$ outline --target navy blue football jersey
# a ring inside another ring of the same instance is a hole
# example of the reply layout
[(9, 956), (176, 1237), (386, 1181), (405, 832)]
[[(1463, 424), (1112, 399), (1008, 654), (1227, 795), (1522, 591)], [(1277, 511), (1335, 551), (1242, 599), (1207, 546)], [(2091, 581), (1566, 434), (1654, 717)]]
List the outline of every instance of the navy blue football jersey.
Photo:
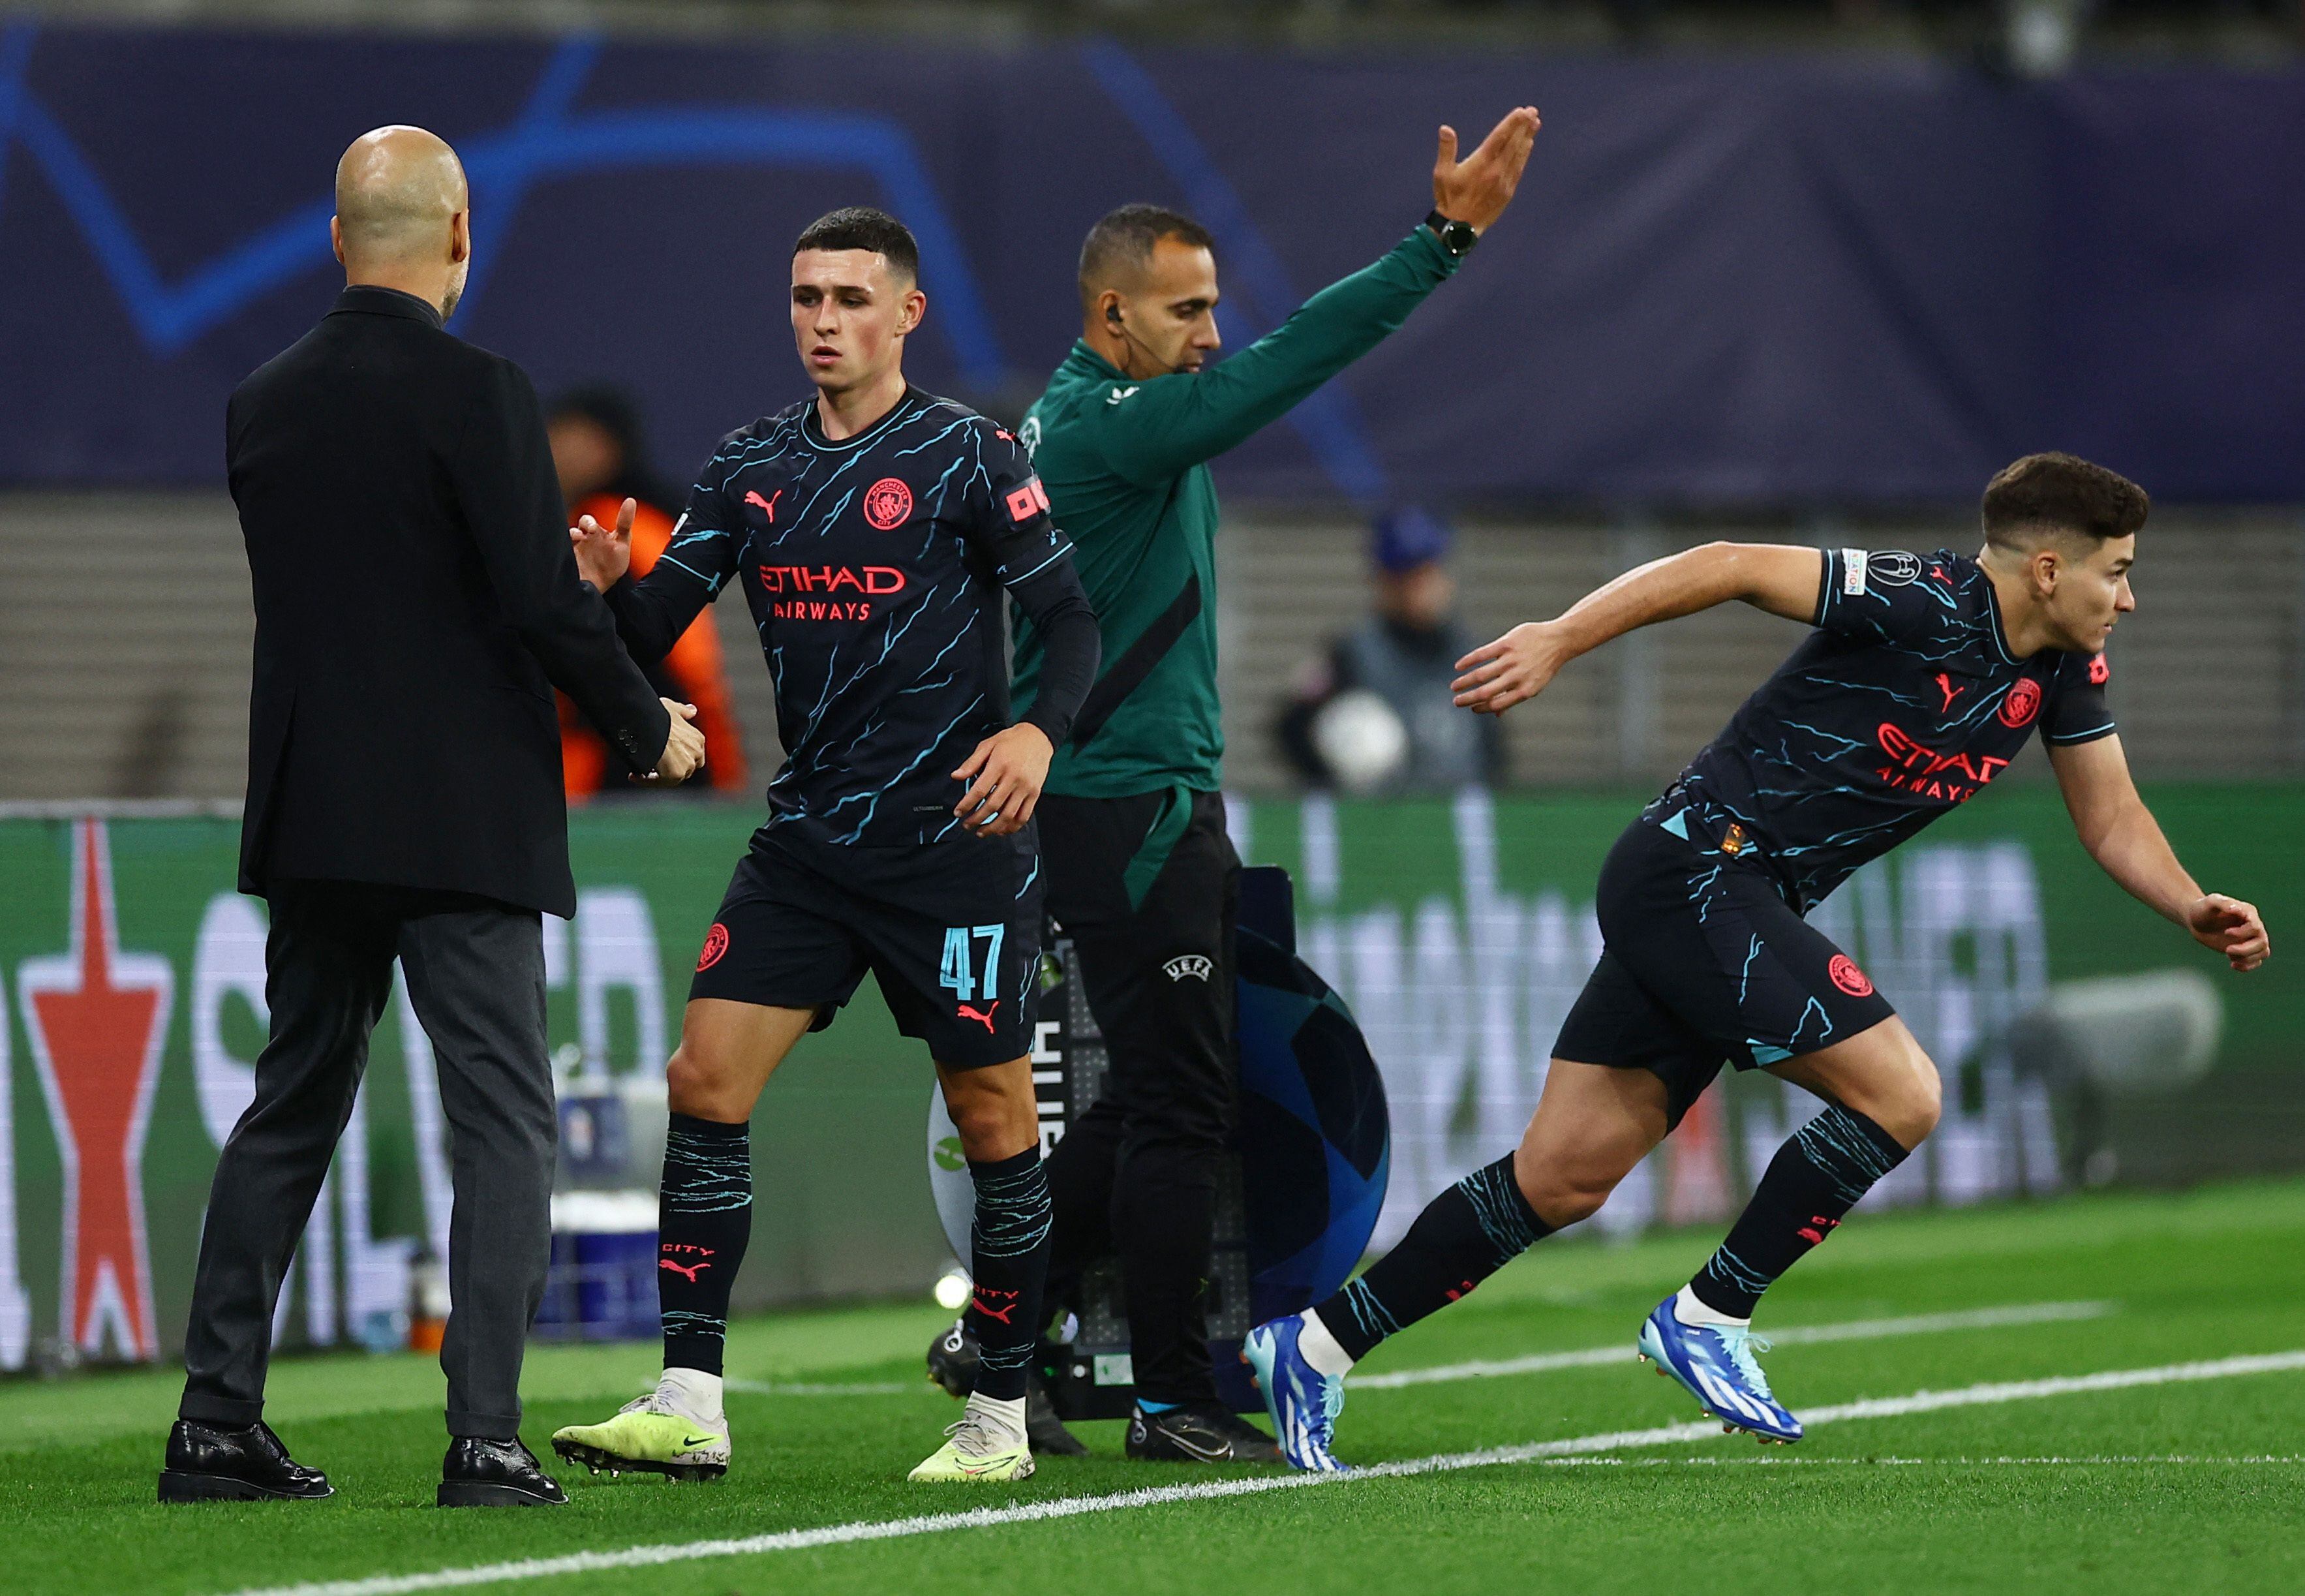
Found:
[(965, 786), (950, 776), (982, 738), (1011, 724), (1003, 593), (1069, 558), (1072, 547), (1050, 519), (1046, 494), (1013, 434), (957, 403), (909, 388), (892, 412), (862, 433), (835, 442), (822, 433), (812, 399), (728, 434), (701, 472), (667, 549), (642, 582), (619, 582), (608, 596), (620, 619), (668, 643), (733, 579), (742, 584), (773, 680), (785, 762), (769, 788), (770, 828), (800, 841), (876, 846), (933, 842), (966, 836), (953, 811)]
[(2037, 730), (2050, 744), (2080, 744), (2115, 731), (2104, 694), (2105, 658), (2046, 650), (2020, 661), (2007, 652), (1995, 592), (1976, 560), (1950, 552), (1826, 550), (1814, 632), (1747, 702), (1647, 813), (1669, 829), (1701, 835), (1733, 856), (1748, 850), (1775, 873), (1804, 913), (1863, 865), (1896, 846), (1995, 779)]

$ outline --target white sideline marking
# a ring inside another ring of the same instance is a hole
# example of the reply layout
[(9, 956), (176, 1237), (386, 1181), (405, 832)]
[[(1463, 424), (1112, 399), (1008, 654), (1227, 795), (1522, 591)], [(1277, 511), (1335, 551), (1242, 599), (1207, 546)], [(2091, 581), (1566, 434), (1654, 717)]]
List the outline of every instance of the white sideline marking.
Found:
[[(245, 1589), (235, 1596), (398, 1596), (413, 1592), (924, 1535), (957, 1530), (988, 1528), (1340, 1483), (1578, 1457), (1587, 1455), (1707, 1439), (1721, 1434), (1717, 1422), (1705, 1421), (1378, 1464), (1341, 1474), (1294, 1472), (1067, 1498), (884, 1521), (864, 1521), (741, 1538), (642, 1546), (404, 1575)], [(1954, 1390), (1867, 1399), (1814, 1409), (1803, 1415), (1807, 1426), (2077, 1394), (2305, 1370), (2305, 1350), (2082, 1375), (1977, 1385)]]
[[(2084, 1301), (2039, 1303), (1792, 1327), (1768, 1332), (1766, 1339), (1778, 1346), (1887, 1337), (2101, 1318), (2118, 1310), (2118, 1302)], [(1607, 1345), (1495, 1361), (1476, 1361), (1348, 1378), (1350, 1390), (1389, 1389), (1479, 1378), (1516, 1375), (1630, 1361), (1636, 1352), (1630, 1339)]]
[(1807, 1457), (1788, 1455), (1740, 1457), (1696, 1456), (1672, 1458), (1596, 1456), (1558, 1457), (1537, 1460), (1539, 1467), (1759, 1467), (2046, 1466), (2273, 1465), (2305, 1464), (2305, 1454), (2218, 1456), (2173, 1455), (1912, 1457), (1870, 1455), (1860, 1457)]

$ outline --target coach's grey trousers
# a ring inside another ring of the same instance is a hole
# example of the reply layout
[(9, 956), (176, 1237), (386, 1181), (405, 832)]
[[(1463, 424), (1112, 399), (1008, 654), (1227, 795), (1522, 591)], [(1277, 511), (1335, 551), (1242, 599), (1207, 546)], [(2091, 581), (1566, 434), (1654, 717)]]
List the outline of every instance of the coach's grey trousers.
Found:
[(545, 969), (539, 914), (467, 895), (343, 883), (275, 883), (266, 960), (271, 1037), (256, 1063), (254, 1099), (224, 1147), (211, 1186), (187, 1332), (183, 1419), (239, 1428), (260, 1418), (275, 1302), (356, 1096), (372, 1030), (389, 995), (394, 958), (401, 960), (412, 1003), (434, 1049), (451, 1148), (454, 1195), (448, 1268), (454, 1306), (441, 1352), (452, 1436), (514, 1439), (521, 1414), (518, 1387), (526, 1333), (540, 1301), (549, 1254), (549, 1202), (557, 1151), (557, 1116), (545, 1039)]

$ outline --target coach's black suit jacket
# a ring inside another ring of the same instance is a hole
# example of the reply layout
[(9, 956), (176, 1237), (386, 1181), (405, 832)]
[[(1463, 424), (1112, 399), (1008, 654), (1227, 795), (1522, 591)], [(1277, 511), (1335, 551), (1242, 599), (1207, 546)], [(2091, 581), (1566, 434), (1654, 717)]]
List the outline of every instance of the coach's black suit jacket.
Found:
[(539, 402), (519, 366), (448, 335), (430, 305), (389, 288), (351, 286), (314, 330), (242, 381), (227, 407), (227, 462), (252, 577), (257, 630), (240, 888), (262, 894), (272, 881), (319, 878), (464, 892), (566, 917), (574, 913), (559, 738), (550, 686), (564, 688), (637, 772), (653, 768), (669, 733), (668, 712), (617, 642), (612, 616), (574, 566)]

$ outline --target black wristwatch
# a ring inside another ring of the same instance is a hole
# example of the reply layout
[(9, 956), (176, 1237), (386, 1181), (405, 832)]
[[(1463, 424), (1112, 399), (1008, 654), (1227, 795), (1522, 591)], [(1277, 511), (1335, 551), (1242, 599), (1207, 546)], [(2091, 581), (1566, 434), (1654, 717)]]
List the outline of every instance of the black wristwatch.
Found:
[(1468, 253), (1477, 241), (1478, 235), (1470, 223), (1446, 218), (1437, 208), (1425, 218), (1425, 224), (1433, 232), (1442, 247), (1452, 258), (1460, 260)]

